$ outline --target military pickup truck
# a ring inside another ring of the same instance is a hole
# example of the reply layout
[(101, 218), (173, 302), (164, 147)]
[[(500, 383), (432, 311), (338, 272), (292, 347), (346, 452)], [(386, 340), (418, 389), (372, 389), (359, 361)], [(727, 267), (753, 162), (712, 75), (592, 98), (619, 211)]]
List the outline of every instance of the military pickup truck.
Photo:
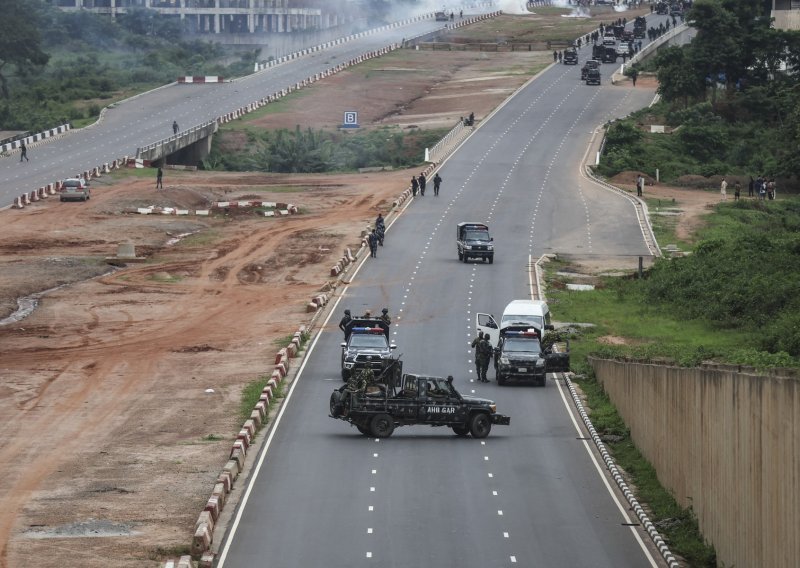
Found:
[(463, 222), (457, 224), (457, 247), (458, 259), (466, 263), (471, 258), (478, 258), (493, 263), (494, 257), (494, 250), (493, 239), (490, 235), (488, 225), (482, 223), (472, 222)]
[(398, 381), (396, 372), (390, 372), (391, 378), (387, 380), (380, 377), (375, 381), (355, 391), (345, 385), (333, 391), (329, 403), (330, 417), (348, 422), (364, 435), (382, 438), (391, 436), (396, 427), (417, 424), (449, 427), (457, 436), (464, 437), (470, 434), (475, 438), (486, 438), (494, 425), (510, 425), (510, 417), (496, 413), (496, 405), (492, 400), (460, 394), (454, 387), (452, 377), (445, 378), (416, 374), (403, 374)]
[(574, 47), (570, 47), (565, 49), (563, 55), (563, 64), (568, 65), (578, 65), (578, 55), (577, 51)]
[(346, 329), (346, 341), (341, 343), (341, 375), (343, 380), (350, 378), (354, 372), (364, 369), (369, 368), (377, 375), (383, 371), (386, 362), (391, 360), (392, 351), (397, 347), (389, 342), (389, 326), (378, 318), (357, 318), (351, 320)]

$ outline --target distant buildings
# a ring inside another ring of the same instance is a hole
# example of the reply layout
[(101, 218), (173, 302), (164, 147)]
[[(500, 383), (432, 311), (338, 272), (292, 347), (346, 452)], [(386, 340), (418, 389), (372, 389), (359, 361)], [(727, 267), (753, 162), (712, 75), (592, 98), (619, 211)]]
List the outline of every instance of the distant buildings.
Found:
[(154, 10), (165, 16), (180, 19), (184, 30), (189, 33), (229, 34), (254, 33), (280, 33), (298, 31), (317, 31), (337, 27), (359, 17), (354, 13), (353, 2), (346, 0), (46, 0), (52, 5), (65, 10), (85, 10), (114, 17), (129, 10), (145, 8)]
[(771, 16), (774, 20), (773, 27), (777, 29), (790, 30), (800, 30), (800, 1), (796, 0), (772, 0), (772, 5)]

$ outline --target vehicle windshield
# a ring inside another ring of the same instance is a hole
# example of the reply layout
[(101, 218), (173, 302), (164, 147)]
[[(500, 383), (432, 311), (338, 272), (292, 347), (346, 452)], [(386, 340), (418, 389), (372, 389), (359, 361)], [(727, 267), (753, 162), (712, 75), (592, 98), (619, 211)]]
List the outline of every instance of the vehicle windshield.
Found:
[(533, 315), (504, 315), (501, 320), (501, 329), (510, 326), (530, 326), (538, 329), (542, 329), (543, 323), (543, 319), (541, 316)]
[(353, 334), (350, 339), (349, 346), (351, 348), (364, 348), (387, 349), (387, 341), (384, 335), (372, 334)]
[(429, 394), (436, 394), (449, 396), (454, 395), (454, 390), (451, 384), (447, 380), (443, 378), (430, 377), (426, 379), (428, 384), (427, 389)]
[(489, 236), (488, 232), (484, 231), (469, 231), (465, 233), (465, 240), (489, 241)]
[(503, 353), (516, 352), (538, 353), (541, 352), (541, 347), (538, 339), (528, 338), (529, 339), (513, 338), (507, 338), (503, 345)]
[(63, 187), (68, 188), (80, 188), (82, 187), (82, 183), (78, 180), (67, 180), (63, 182)]

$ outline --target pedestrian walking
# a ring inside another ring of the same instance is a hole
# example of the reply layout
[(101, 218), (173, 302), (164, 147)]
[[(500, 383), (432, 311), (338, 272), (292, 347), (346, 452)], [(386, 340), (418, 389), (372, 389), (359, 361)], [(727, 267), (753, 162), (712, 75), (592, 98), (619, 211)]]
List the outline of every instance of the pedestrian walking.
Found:
[(728, 185), (726, 180), (723, 176), (720, 187), (720, 192), (722, 200), (726, 200), (727, 198), (727, 185)]
[(175, 121), (173, 121), (173, 125), (172, 126), (174, 135), (175, 133), (176, 135), (179, 129), (178, 123)]
[(23, 140), (20, 147), (21, 153), (20, 162), (24, 161), (29, 161), (29, 159), (27, 155), (27, 147), (24, 140)]
[(419, 187), (419, 183), (416, 177), (417, 176), (412, 176), (411, 183), (412, 195), (414, 198), (417, 194), (417, 192)]
[(643, 190), (645, 182), (644, 178), (641, 174), (637, 176), (636, 188), (637, 186), (637, 196), (642, 197), (643, 195)]
[(434, 196), (438, 196), (439, 194), (439, 190), (442, 179), (437, 172), (434, 177), (433, 179), (434, 187)]
[(738, 200), (740, 199), (741, 185), (739, 181), (737, 180), (734, 185), (734, 200)]
[(634, 67), (630, 70), (630, 74), (632, 81), (633, 86), (635, 89), (637, 79), (638, 77), (638, 70)]
[(419, 187), (420, 195), (424, 197), (426, 186), (427, 181), (425, 176), (424, 173), (421, 173), (418, 178)]
[(163, 176), (163, 171), (161, 167), (158, 167), (157, 172), (156, 185), (156, 189), (163, 189), (163, 182), (162, 184)]
[(379, 240), (375, 229), (374, 228), (370, 234), (369, 233), (368, 240), (368, 244), (370, 249), (371, 257), (373, 258), (377, 258), (377, 248)]
[(558, 59), (558, 52), (554, 50), (553, 55), (554, 64)]
[(349, 339), (351, 328), (350, 324), (352, 320), (351, 313), (349, 309), (345, 309), (344, 314), (339, 323), (339, 328), (344, 334), (345, 342)]
[(754, 191), (755, 181), (754, 179), (751, 175), (750, 178), (748, 186), (748, 197), (754, 197)]

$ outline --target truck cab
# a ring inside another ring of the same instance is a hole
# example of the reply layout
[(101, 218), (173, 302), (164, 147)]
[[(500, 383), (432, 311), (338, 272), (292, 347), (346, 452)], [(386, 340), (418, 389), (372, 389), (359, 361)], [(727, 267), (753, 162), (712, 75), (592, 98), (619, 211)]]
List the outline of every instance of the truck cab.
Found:
[(501, 331), (498, 345), (494, 351), (494, 364), (497, 382), (499, 386), (504, 386), (508, 380), (531, 382), (539, 386), (545, 386), (547, 373), (567, 372), (569, 368), (569, 349), (565, 352), (553, 352), (552, 348), (543, 349), (541, 342), (541, 334), (540, 330), (523, 326), (508, 326)]
[(476, 222), (463, 222), (457, 224), (457, 247), (458, 259), (466, 263), (471, 258), (478, 258), (482, 260), (486, 260), (491, 264), (494, 259), (494, 250), (493, 239), (490, 235), (488, 225)]
[(577, 51), (574, 47), (570, 47), (564, 50), (563, 59), (563, 63), (566, 65), (576, 65), (578, 62), (578, 55)]
[(377, 376), (384, 370), (386, 361), (391, 360), (392, 351), (396, 349), (396, 345), (389, 343), (389, 326), (377, 318), (355, 318), (348, 325), (348, 339), (341, 343), (341, 373), (343, 380), (347, 380), (357, 371), (368, 368)]

